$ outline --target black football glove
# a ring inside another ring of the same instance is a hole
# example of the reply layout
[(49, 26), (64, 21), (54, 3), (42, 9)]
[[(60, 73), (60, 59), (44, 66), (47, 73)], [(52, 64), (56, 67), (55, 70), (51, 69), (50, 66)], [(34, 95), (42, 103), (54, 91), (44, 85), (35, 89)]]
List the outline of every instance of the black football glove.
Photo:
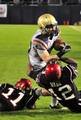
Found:
[(71, 46), (67, 44), (66, 44), (62, 50), (60, 51), (63, 52), (67, 52), (71, 50)]
[(66, 44), (64, 45), (66, 46), (61, 47), (60, 52), (57, 53), (58, 58), (59, 57), (63, 56), (63, 55), (71, 50), (71, 46)]

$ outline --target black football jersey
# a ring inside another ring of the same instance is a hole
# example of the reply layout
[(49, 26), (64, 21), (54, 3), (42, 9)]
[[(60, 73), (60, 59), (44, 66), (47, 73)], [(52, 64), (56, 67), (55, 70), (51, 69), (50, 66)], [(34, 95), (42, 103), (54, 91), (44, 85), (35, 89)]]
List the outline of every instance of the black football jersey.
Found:
[(68, 107), (71, 111), (80, 112), (81, 112), (81, 96), (80, 96), (77, 88), (74, 82), (75, 81), (73, 81), (76, 76), (76, 72), (75, 68), (72, 67), (74, 66), (68, 65), (64, 67), (63, 68), (62, 75), (60, 80), (57, 82), (50, 82), (47, 80), (46, 79), (44, 73), (40, 78), (38, 82), (41, 84), (39, 85), (41, 85), (45, 88), (49, 90), (53, 95), (54, 93), (54, 97), (56, 95), (59, 102), (64, 106)]
[(52, 87), (52, 89), (56, 95), (58, 100), (63, 106), (67, 107), (72, 111), (77, 112), (81, 112), (81, 96), (80, 96), (77, 88), (73, 80), (73, 78), (75, 78), (73, 75), (75, 74), (71, 72), (73, 72), (73, 71), (71, 67), (72, 66), (67, 66), (63, 68), (62, 76), (60, 80), (60, 82), (56, 83), (51, 82), (49, 86), (51, 89)]
[(25, 93), (18, 89), (17, 89), (13, 86), (9, 84), (5, 84), (1, 86), (0, 89), (0, 102), (3, 103), (4, 107), (5, 105), (5, 110), (19, 110), (24, 108), (25, 106), (25, 105), (31, 96), (29, 93)]

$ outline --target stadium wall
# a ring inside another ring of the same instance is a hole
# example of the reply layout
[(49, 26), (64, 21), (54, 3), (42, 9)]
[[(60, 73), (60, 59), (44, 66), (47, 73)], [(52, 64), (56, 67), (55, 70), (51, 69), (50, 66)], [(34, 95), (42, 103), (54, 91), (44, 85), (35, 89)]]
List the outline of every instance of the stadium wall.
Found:
[(45, 13), (49, 13), (53, 14), (56, 18), (59, 24), (74, 24), (76, 22), (81, 21), (81, 5), (71, 5), (65, 6), (67, 5), (61, 6), (52, 6), (54, 5), (50, 6), (31, 6), (15, 5), (7, 5), (7, 17), (0, 17), (0, 24), (36, 24), (37, 19), (41, 14)]

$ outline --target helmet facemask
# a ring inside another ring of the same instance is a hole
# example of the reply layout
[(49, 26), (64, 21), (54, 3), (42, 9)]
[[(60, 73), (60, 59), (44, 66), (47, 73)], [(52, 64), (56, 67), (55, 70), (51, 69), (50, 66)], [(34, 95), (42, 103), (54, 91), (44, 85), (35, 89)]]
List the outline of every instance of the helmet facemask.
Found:
[(58, 27), (57, 29), (57, 24), (54, 25), (50, 24), (51, 25), (47, 25), (45, 28), (45, 30), (48, 35), (51, 35), (54, 34), (52, 35), (56, 34)]

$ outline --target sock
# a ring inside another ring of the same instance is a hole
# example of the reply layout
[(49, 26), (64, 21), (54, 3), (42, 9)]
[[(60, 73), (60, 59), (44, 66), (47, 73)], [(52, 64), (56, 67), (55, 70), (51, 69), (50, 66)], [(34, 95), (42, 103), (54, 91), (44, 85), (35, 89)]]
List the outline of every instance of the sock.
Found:
[(38, 96), (42, 96), (42, 89), (40, 88), (38, 88), (35, 90), (35, 94)]
[(51, 104), (49, 105), (53, 106), (57, 106), (58, 102), (57, 98), (55, 97), (51, 97)]

